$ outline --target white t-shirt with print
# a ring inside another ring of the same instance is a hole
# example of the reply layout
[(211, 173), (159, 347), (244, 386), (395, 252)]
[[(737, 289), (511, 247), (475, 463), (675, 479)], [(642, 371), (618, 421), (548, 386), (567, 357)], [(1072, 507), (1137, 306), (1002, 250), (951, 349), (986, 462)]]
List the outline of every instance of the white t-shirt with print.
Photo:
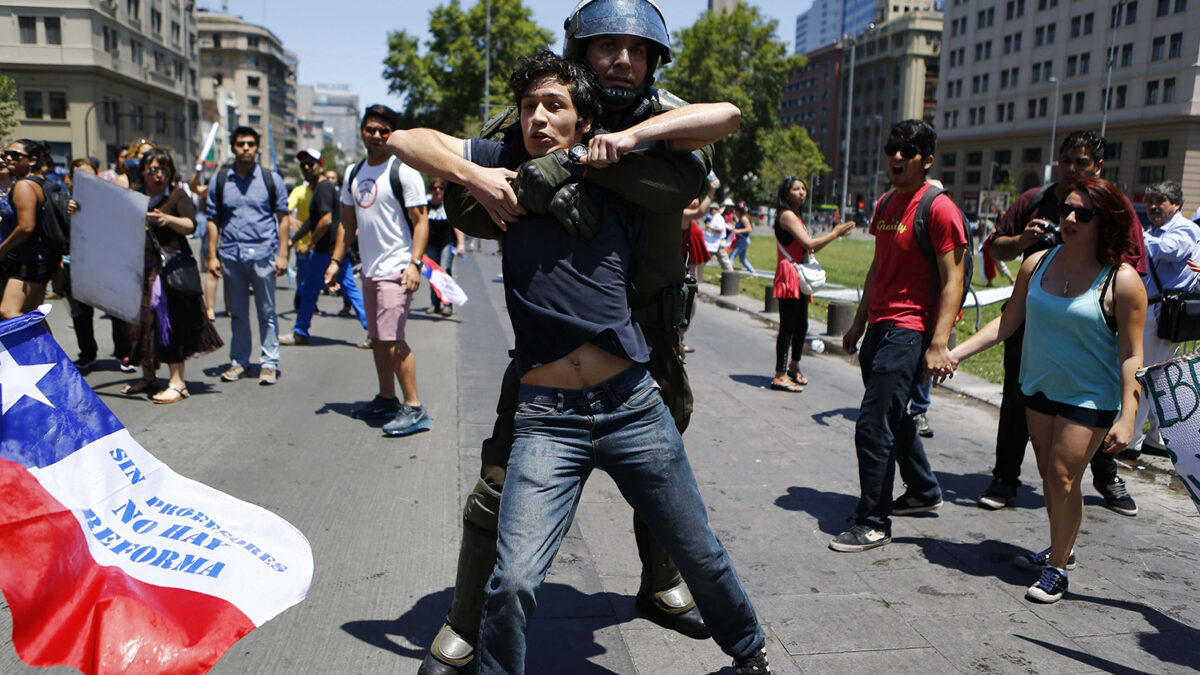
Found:
[[(400, 160), (390, 156), (387, 161), (377, 166), (365, 163), (351, 182), (350, 177), (353, 166), (347, 168), (342, 191), (341, 204), (355, 207), (363, 277), (380, 278), (400, 272), (411, 262), (412, 250), (411, 229), (400, 202), (392, 192), (390, 174), (392, 163)], [(427, 204), (424, 183), (418, 171), (401, 163), (399, 174), (406, 209)]]

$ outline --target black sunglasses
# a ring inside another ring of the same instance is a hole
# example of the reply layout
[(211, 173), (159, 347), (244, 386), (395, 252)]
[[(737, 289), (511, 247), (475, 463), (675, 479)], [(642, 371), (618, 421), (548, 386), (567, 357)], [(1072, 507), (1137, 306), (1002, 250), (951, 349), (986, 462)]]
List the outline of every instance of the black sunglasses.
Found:
[(385, 126), (378, 126), (373, 125), (369, 126), (366, 126), (362, 129), (365, 134), (373, 136), (374, 135), (388, 136), (392, 130)]
[(1060, 220), (1064, 220), (1074, 213), (1076, 222), (1083, 223), (1091, 222), (1095, 218), (1096, 212), (1094, 208), (1072, 206), (1068, 204), (1059, 204), (1057, 209)]
[(254, 141), (248, 140), (246, 141), (240, 141), (233, 143), (234, 147), (256, 147), (258, 144)]
[(904, 159), (911, 159), (921, 153), (920, 148), (912, 144), (902, 144), (895, 142), (890, 142), (885, 145), (884, 151), (887, 156), (894, 156), (898, 151)]
[(145, 172), (149, 175), (157, 175), (161, 173), (165, 175), (166, 170), (158, 166), (151, 166), (146, 168)]
[(313, 161), (301, 161), (299, 163), (301, 167), (306, 168), (310, 168), (314, 167), (318, 165), (318, 163)]
[(3, 151), (3, 157), (6, 159), (10, 159), (27, 158), (32, 156), (27, 153), (22, 152), (13, 150)]

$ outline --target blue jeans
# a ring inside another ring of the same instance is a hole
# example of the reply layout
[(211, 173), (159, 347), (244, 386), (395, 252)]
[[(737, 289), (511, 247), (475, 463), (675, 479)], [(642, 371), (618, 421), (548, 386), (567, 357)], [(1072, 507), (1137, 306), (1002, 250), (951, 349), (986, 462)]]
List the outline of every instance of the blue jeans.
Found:
[(914, 384), (910, 393), (910, 399), (908, 411), (910, 415), (926, 414), (931, 404), (931, 387), (932, 383), (931, 378), (927, 377), (923, 379), (919, 378)]
[[(297, 335), (309, 337), (309, 330), (321, 291), (324, 287), (324, 273), (332, 259), (332, 254), (312, 253), (307, 256), (307, 269), (299, 284), (298, 291), (301, 303), (297, 309), (293, 332)], [(343, 261), (339, 269), (337, 281), (343, 288), (364, 330), (366, 329), (366, 318), (362, 294), (355, 281), (352, 269), (348, 261)]]
[(250, 287), (253, 286), (254, 298), (259, 327), (261, 347), (260, 365), (264, 367), (277, 368), (279, 359), (278, 327), (275, 305), (276, 279), (274, 257), (252, 261), (235, 261), (222, 257), (221, 261), (231, 318), (231, 341), (230, 360), (232, 364), (244, 367), (249, 365), (251, 346), (249, 311)]
[(515, 434), (501, 502), (496, 565), (487, 586), (478, 650), (479, 673), (524, 673), (527, 623), (537, 604), (536, 594), (572, 521), (587, 478), (595, 467), (605, 470), (677, 564), (716, 643), (733, 658), (745, 658), (763, 646), (765, 635), (729, 556), (708, 525), (706, 511), (677, 430), (654, 381), (642, 366), (633, 366), (603, 383), (587, 390), (564, 390), (521, 384), (515, 419)]
[(927, 501), (935, 501), (940, 495), (940, 488), (933, 473), (914, 423), (907, 410), (911, 391), (924, 366), (923, 356), (928, 343), (924, 333), (879, 322), (868, 326), (859, 355), (865, 390), (856, 424), (855, 437), (861, 493), (854, 522), (890, 533), (894, 478), (897, 466), (909, 494)]
[(747, 256), (750, 240), (748, 236), (743, 235), (739, 235), (737, 240), (733, 246), (732, 255), (733, 260), (739, 262), (743, 268), (752, 274), (756, 274), (756, 272), (749, 262)]

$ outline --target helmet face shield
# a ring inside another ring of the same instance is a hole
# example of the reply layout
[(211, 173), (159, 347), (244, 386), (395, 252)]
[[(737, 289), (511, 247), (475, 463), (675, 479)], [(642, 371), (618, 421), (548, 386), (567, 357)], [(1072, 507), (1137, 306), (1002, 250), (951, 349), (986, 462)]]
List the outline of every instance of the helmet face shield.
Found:
[(582, 46), (588, 38), (603, 35), (623, 35), (643, 38), (658, 47), (658, 59), (663, 65), (671, 62), (670, 39), (662, 13), (652, 0), (582, 0), (565, 23), (566, 35), (564, 55), (570, 58), (582, 58)]

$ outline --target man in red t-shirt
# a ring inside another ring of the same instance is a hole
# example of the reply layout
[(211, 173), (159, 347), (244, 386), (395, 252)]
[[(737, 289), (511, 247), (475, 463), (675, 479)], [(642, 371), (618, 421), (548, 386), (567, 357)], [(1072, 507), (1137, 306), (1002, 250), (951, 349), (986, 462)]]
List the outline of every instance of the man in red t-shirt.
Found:
[[(1060, 147), (1056, 182), (1044, 187), (1030, 189), (1021, 195), (998, 223), (994, 232), (988, 239), (992, 256), (998, 260), (1012, 260), (1050, 247), (1055, 241), (1045, 234), (1044, 226), (1058, 223), (1058, 207), (1079, 179), (1100, 175), (1104, 164), (1105, 140), (1096, 131), (1076, 131), (1066, 137)], [(995, 452), (996, 458), (992, 481), (979, 500), (980, 507), (995, 510), (1011, 504), (1021, 483), (1019, 478), (1029, 436), (1026, 424), (1025, 401), (1018, 379), (1021, 368), (1023, 333), (1022, 326), (1004, 342), (1004, 381)], [(1135, 516), (1138, 508), (1119, 475), (1114, 455), (1098, 451), (1090, 462), (1094, 486), (1104, 499), (1107, 507), (1122, 515)], [(1122, 258), (1142, 275), (1147, 274), (1141, 223), (1135, 218), (1131, 224), (1131, 247)], [(1135, 207), (1126, 199), (1126, 208), (1132, 213)]]
[[(863, 296), (852, 324), (842, 341), (847, 353), (855, 353), (861, 335), (860, 365), (865, 388), (855, 432), (861, 494), (852, 527), (829, 542), (832, 550), (846, 552), (865, 551), (891, 542), (891, 515), (906, 515), (936, 510), (942, 503), (940, 488), (934, 476), (912, 418), (906, 412), (913, 383), (927, 373), (946, 375), (953, 371), (947, 344), (962, 299), (967, 238), (960, 213), (948, 196), (939, 196), (932, 202), (928, 230), (936, 260), (937, 279), (914, 234), (914, 220), (920, 199), (930, 187), (924, 176), (935, 160), (936, 132), (922, 120), (905, 120), (892, 127), (884, 152), (893, 190), (886, 203), (878, 202), (869, 230), (876, 238), (874, 257), (864, 284)], [(897, 464), (908, 490), (893, 504), (892, 491)]]

